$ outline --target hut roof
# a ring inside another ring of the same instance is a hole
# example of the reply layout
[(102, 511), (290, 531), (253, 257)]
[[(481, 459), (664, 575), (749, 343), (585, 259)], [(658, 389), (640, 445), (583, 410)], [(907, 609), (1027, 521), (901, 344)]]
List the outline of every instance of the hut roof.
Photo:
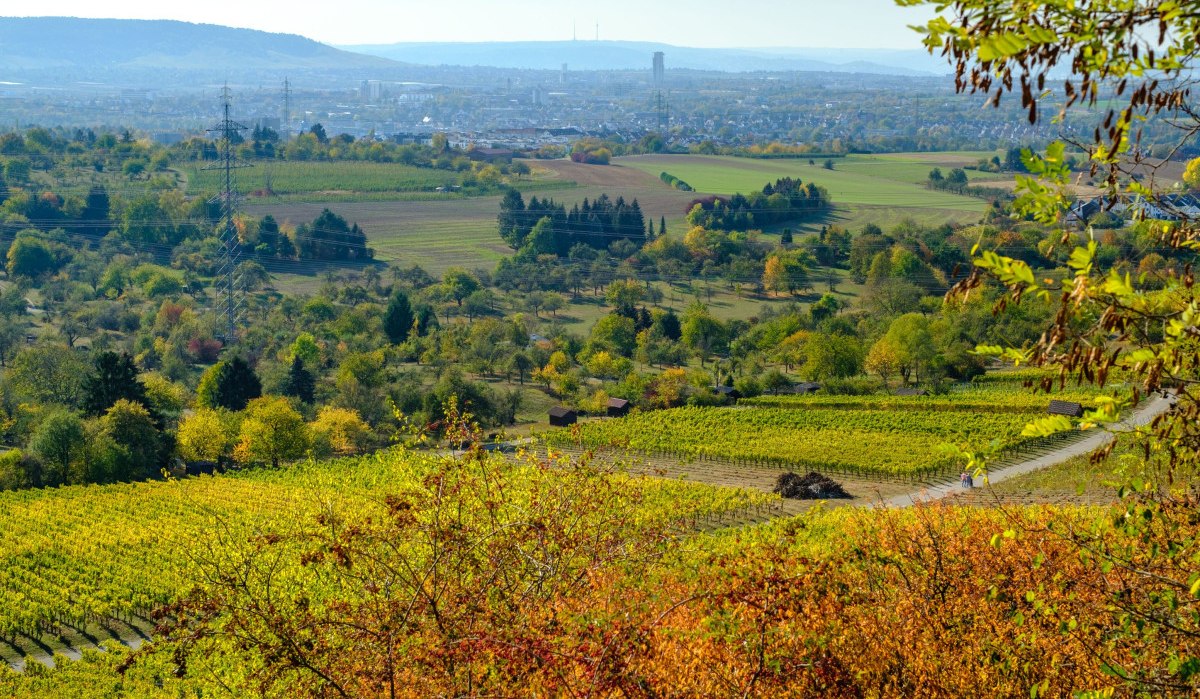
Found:
[(1083, 406), (1079, 403), (1059, 400), (1051, 400), (1048, 409), (1048, 414), (1055, 415), (1062, 415), (1072, 417), (1081, 417), (1084, 412)]

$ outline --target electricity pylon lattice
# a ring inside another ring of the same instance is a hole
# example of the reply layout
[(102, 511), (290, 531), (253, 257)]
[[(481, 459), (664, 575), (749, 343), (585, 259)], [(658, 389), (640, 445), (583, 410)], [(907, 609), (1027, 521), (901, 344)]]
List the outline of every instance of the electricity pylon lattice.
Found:
[(236, 208), (236, 197), (233, 186), (232, 171), (239, 168), (250, 167), (249, 163), (236, 161), (233, 156), (233, 139), (248, 127), (230, 119), (230, 89), (226, 87), (222, 90), (223, 106), (223, 121), (206, 131), (210, 133), (219, 134), (222, 144), (219, 164), (203, 168), (207, 170), (214, 170), (223, 172), (223, 189), (214, 201), (221, 203), (221, 244), (218, 262), (218, 286), (223, 293), (223, 312), (226, 317), (227, 333), (225, 345), (233, 344), (236, 339), (236, 327), (240, 309), (235, 276), (240, 253), (240, 245), (234, 219)]

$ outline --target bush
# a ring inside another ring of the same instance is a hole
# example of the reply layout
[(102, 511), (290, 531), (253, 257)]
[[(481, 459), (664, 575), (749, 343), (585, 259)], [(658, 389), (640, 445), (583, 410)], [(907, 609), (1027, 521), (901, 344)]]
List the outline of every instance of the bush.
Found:
[(831, 395), (868, 395), (885, 392), (886, 386), (880, 379), (865, 377), (854, 377), (842, 379), (830, 379), (822, 382), (822, 392)]

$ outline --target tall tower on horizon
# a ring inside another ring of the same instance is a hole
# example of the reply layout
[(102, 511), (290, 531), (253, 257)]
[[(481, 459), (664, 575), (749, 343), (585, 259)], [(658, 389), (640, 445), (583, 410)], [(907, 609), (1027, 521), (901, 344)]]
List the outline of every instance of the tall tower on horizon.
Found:
[(661, 50), (653, 53), (653, 85), (657, 90), (663, 86), (665, 75), (665, 69), (664, 54)]

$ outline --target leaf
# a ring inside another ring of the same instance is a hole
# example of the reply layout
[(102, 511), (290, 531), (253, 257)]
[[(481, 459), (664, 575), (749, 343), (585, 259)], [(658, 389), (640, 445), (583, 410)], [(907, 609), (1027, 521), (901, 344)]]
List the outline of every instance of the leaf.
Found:
[(1027, 424), (1020, 435), (1026, 437), (1044, 437), (1071, 430), (1073, 426), (1070, 419), (1065, 416), (1059, 415), (1055, 415), (1039, 419)]

